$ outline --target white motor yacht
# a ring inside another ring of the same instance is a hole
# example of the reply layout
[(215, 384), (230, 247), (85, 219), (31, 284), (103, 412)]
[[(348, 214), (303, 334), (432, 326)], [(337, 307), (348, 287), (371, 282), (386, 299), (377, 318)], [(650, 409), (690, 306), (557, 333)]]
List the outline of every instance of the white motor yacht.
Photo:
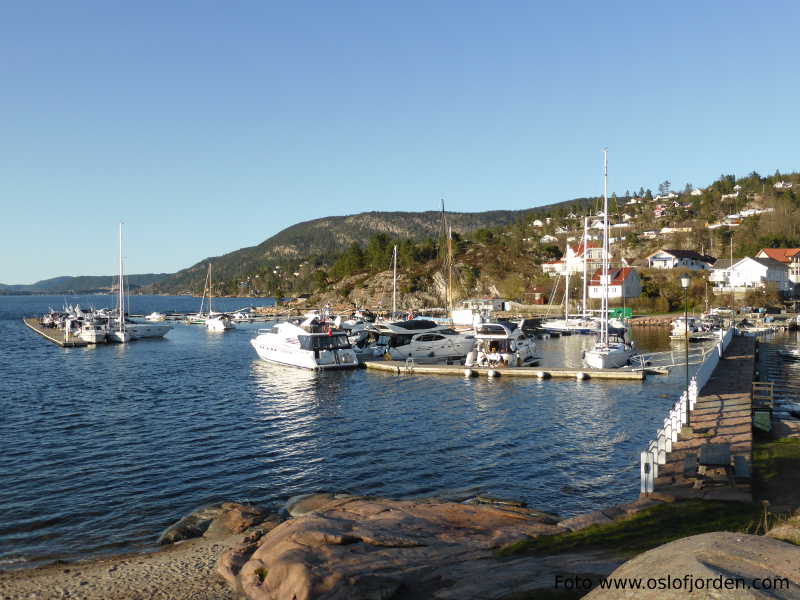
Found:
[(155, 322), (162, 322), (166, 320), (166, 316), (162, 313), (155, 311), (144, 317), (146, 321)]
[(535, 349), (535, 343), (516, 324), (508, 323), (482, 323), (475, 328), (475, 348), (468, 353), (465, 366), (470, 367), (475, 366), (494, 367), (498, 366), (509, 367), (533, 366), (538, 364), (538, 358), (534, 355)]
[(82, 321), (80, 328), (79, 335), (80, 339), (90, 344), (107, 343), (107, 329), (105, 325), (99, 322), (87, 319)]
[(304, 327), (287, 321), (266, 329), (259, 329), (257, 336), (249, 341), (262, 359), (269, 362), (314, 370), (351, 368), (358, 367), (358, 361), (345, 332), (321, 331), (310, 323)]
[(431, 359), (435, 360), (462, 359), (472, 350), (475, 342), (475, 333), (462, 334), (449, 327), (442, 326), (430, 320), (418, 319), (411, 320), (388, 323), (376, 323), (375, 327), (379, 335), (378, 341), (375, 347), (375, 356), (382, 355), (393, 360), (418, 359)]

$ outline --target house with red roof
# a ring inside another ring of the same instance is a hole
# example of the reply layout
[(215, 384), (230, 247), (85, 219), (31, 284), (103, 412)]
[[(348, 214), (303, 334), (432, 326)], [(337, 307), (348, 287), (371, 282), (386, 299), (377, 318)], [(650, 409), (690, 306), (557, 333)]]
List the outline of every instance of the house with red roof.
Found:
[(764, 248), (756, 254), (755, 258), (769, 258), (786, 265), (788, 272), (788, 280), (794, 284), (800, 283), (800, 248)]
[[(640, 296), (642, 291), (641, 281), (637, 271), (634, 267), (610, 267), (608, 272), (609, 282), (609, 299), (636, 298)], [(597, 269), (592, 276), (588, 289), (589, 297), (593, 299), (600, 299), (603, 295), (603, 287), (601, 283), (602, 269)]]

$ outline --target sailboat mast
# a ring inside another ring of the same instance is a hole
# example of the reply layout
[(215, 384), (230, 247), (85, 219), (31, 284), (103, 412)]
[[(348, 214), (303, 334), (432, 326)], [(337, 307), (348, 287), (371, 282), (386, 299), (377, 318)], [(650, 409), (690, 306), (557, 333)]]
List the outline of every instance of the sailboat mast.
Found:
[(211, 276), (211, 263), (209, 263), (208, 273), (207, 277), (208, 291), (208, 295), (209, 305), (208, 312), (210, 317), (212, 313), (212, 299)]
[(587, 289), (588, 283), (587, 279), (588, 267), (587, 259), (589, 239), (588, 238), (588, 217), (584, 217), (583, 255), (583, 298), (582, 302), (583, 316), (584, 320), (588, 318), (587, 301)]
[(603, 237), (603, 257), (602, 276), (601, 283), (603, 291), (602, 295), (601, 318), (601, 343), (607, 344), (608, 340), (608, 311), (609, 289), (608, 272), (609, 268), (608, 261), (609, 250), (608, 227), (608, 202), (607, 179), (608, 175), (607, 152), (607, 148), (603, 150), (604, 164), (604, 201), (603, 214), (604, 218)]
[(449, 312), (453, 309), (452, 277), (452, 267), (453, 263), (452, 254), (452, 227), (448, 226), (448, 246), (447, 250), (448, 276), (447, 301), (447, 308)]
[(122, 224), (120, 221), (119, 226), (119, 257), (118, 255), (119, 262), (118, 266), (119, 270), (118, 300), (119, 322), (119, 331), (125, 331), (125, 313), (124, 290), (123, 262), (122, 253)]
[(565, 294), (564, 298), (565, 324), (565, 328), (569, 328), (569, 299), (570, 277), (570, 272), (567, 268), (565, 275)]
[(395, 245), (393, 249), (393, 284), (392, 307), (392, 311), (393, 319), (396, 312), (396, 294), (397, 272), (397, 245)]

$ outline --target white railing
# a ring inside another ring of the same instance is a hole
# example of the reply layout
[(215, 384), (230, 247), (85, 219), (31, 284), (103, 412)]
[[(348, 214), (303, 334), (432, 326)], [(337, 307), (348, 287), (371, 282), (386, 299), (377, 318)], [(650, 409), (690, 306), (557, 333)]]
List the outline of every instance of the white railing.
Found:
[(658, 465), (666, 464), (666, 456), (672, 449), (672, 444), (677, 442), (679, 432), (688, 420), (688, 412), (693, 410), (701, 390), (710, 379), (722, 356), (733, 338), (735, 331), (731, 326), (722, 336), (719, 343), (706, 356), (704, 360), (690, 381), (688, 392), (684, 391), (681, 396), (675, 403), (664, 420), (663, 425), (657, 432), (656, 439), (650, 442), (646, 450), (640, 453), (640, 463), (641, 493), (648, 494), (654, 491), (655, 481), (658, 476)]

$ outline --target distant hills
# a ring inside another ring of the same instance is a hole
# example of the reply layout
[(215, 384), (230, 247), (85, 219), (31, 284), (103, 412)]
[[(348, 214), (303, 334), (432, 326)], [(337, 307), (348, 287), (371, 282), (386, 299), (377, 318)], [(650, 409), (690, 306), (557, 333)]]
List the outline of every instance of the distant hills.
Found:
[[(10, 294), (19, 293), (32, 294), (89, 293), (108, 292), (114, 285), (116, 276), (112, 275), (105, 276), (63, 276), (42, 280), (32, 284), (24, 284), (12, 285), (0, 284), (0, 294)], [(126, 285), (132, 290), (153, 284), (165, 278), (169, 274), (148, 274), (126, 275)]]
[[(441, 228), (441, 211), (427, 211), (423, 212), (368, 212), (347, 216), (333, 216), (298, 223), (283, 230), (256, 246), (243, 248), (218, 257), (210, 257), (159, 281), (149, 289), (163, 293), (178, 293), (188, 290), (202, 288), (208, 263), (212, 263), (212, 276), (215, 281), (242, 278), (264, 269), (267, 265), (300, 260), (315, 256), (323, 256), (341, 252), (354, 242), (365, 243), (373, 234), (384, 233), (394, 237), (418, 240), (438, 236)], [(531, 214), (591, 199), (579, 199), (523, 210), (498, 210), (475, 213), (446, 212), (447, 220), (454, 232), (464, 234), (478, 229), (506, 227)]]

